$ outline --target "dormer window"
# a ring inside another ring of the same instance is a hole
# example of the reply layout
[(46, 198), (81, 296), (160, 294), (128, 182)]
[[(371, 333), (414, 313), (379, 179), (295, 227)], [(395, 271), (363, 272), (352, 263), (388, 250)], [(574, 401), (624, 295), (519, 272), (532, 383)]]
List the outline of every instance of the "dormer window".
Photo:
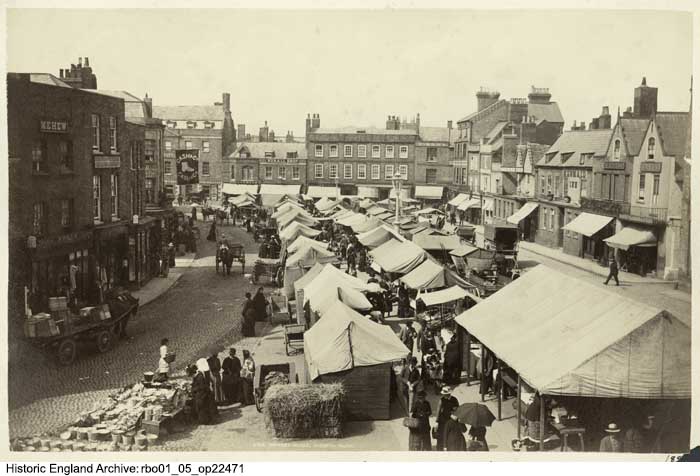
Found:
[(275, 155), (274, 151), (268, 151), (270, 152), (265, 152), (265, 158), (274, 158), (275, 156)]
[(287, 158), (289, 159), (293, 158), (297, 158), (298, 156), (297, 152), (287, 152), (286, 155)]
[(215, 126), (214, 122), (210, 121), (205, 121), (204, 124), (204, 128), (209, 129), (215, 128), (213, 127)]
[(649, 138), (648, 143), (648, 158), (649, 160), (653, 160), (655, 155), (655, 138)]
[(177, 122), (173, 121), (168, 121), (167, 120), (166, 125), (168, 128), (173, 128), (173, 129), (177, 127)]
[(613, 156), (614, 160), (619, 160), (620, 158), (621, 141), (618, 138), (614, 143), (614, 151)]
[(197, 122), (195, 121), (187, 121), (187, 123), (186, 124), (188, 129), (193, 129), (197, 127)]

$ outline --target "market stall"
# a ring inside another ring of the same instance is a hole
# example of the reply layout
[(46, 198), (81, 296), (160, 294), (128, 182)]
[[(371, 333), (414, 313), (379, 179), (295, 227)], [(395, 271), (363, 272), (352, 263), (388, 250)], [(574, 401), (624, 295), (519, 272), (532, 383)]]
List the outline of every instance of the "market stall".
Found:
[(466, 308), (468, 304), (465, 300), (467, 297), (470, 303), (482, 302), (480, 298), (459, 286), (455, 285), (447, 288), (430, 292), (419, 292), (411, 304), (413, 308), (417, 310), (417, 317), (427, 323), (430, 328), (439, 328), (444, 327), (446, 323), (454, 320), (457, 315)]
[[(308, 304), (311, 323), (315, 323), (320, 318), (324, 317), (328, 309), (334, 301), (343, 299), (346, 304), (353, 308), (366, 311), (372, 308), (371, 304), (363, 294), (369, 287), (366, 283), (341, 271), (330, 264), (326, 264), (322, 271), (312, 280), (303, 287), (303, 305)], [(342, 294), (338, 291), (342, 289)]]
[(370, 252), (370, 254), (374, 260), (371, 266), (377, 272), (384, 271), (390, 273), (405, 274), (411, 271), (425, 260), (425, 251), (412, 242), (405, 241), (393, 246), (386, 243), (378, 248)]
[(350, 420), (367, 420), (390, 419), (391, 382), (392, 362), (405, 358), (409, 351), (401, 342), (390, 327), (378, 324), (359, 314), (337, 300), (328, 310), (324, 318), (304, 334), (304, 351), (309, 381), (316, 383), (342, 383), (346, 392), (345, 409)]
[(292, 242), (302, 235), (311, 238), (318, 236), (322, 231), (314, 229), (306, 225), (297, 222), (293, 222), (287, 227), (279, 233), (279, 237), (281, 241), (286, 242)]
[(404, 238), (392, 228), (385, 225), (381, 225), (373, 229), (359, 234), (357, 236), (358, 241), (363, 245), (369, 248), (376, 248), (391, 240), (404, 241)]

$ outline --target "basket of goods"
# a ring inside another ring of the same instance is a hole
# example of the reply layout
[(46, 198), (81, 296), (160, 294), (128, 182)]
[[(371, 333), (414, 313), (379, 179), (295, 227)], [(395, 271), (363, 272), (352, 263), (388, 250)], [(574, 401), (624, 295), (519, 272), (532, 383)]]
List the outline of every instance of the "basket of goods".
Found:
[(332, 384), (300, 384), (270, 385), (266, 392), (264, 404), (264, 413), (267, 426), (271, 428), (276, 437), (285, 438), (338, 438), (342, 437), (345, 392), (341, 383)]
[(166, 354), (165, 358), (164, 358), (167, 363), (171, 363), (175, 361), (176, 357), (176, 355), (174, 352), (170, 352)]

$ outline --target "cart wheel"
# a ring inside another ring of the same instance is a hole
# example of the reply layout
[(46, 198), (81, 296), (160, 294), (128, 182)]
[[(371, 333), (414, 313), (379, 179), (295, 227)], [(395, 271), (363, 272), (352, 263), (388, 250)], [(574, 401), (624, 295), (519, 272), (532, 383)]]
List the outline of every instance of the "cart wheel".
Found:
[(59, 343), (57, 351), (57, 357), (59, 364), (64, 365), (70, 365), (75, 359), (77, 351), (77, 347), (75, 339), (70, 338), (66, 338)]
[(96, 338), (96, 342), (97, 350), (101, 353), (107, 352), (111, 348), (112, 340), (112, 334), (108, 331), (102, 331), (97, 334)]
[(114, 324), (111, 329), (111, 332), (114, 339), (119, 339), (122, 333), (122, 321), (121, 321)]
[(259, 391), (256, 391), (254, 395), (255, 401), (255, 405), (258, 412), (262, 413), (262, 398), (259, 394)]

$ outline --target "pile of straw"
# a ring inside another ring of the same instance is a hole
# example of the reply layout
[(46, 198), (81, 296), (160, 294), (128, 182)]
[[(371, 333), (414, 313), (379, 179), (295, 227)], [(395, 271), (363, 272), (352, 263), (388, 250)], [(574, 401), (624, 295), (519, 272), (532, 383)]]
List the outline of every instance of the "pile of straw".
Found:
[(264, 412), (267, 425), (273, 430), (276, 437), (285, 438), (342, 438), (344, 391), (342, 384), (333, 384), (300, 384), (278, 385), (271, 386), (265, 395), (264, 402)]

